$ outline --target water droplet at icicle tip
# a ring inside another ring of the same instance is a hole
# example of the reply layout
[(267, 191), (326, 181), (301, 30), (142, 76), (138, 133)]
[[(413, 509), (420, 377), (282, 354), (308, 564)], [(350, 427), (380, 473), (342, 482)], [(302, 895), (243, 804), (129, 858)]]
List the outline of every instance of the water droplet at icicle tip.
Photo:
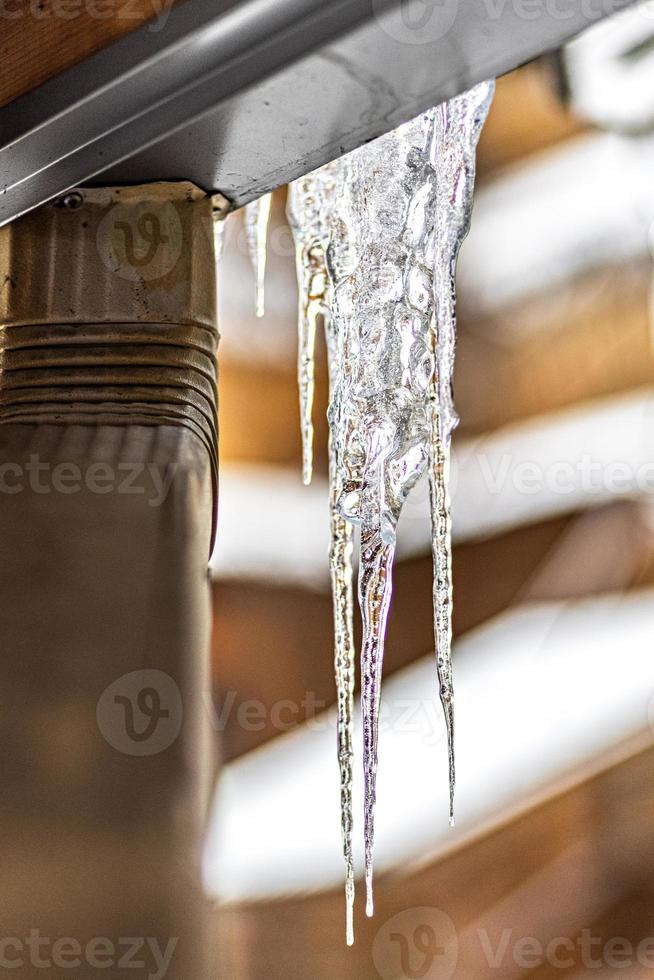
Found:
[(361, 526), (358, 595), (363, 627), (361, 658), (361, 709), (363, 728), (365, 881), (367, 915), (373, 915), (373, 866), (380, 699), (386, 625), (391, 599), (396, 530), (403, 504), (419, 478), (428, 475), (432, 534), (434, 634), (437, 678), (447, 734), (449, 781), (449, 820), (453, 826), (455, 774), (453, 685), (451, 651), (452, 633), (451, 515), (448, 483), (451, 437), (457, 422), (452, 393), (456, 330), (454, 277), (459, 249), (468, 230), (473, 197), (476, 145), (492, 99), (494, 82), (484, 82), (289, 186), (288, 216), (295, 240), (299, 295), (298, 326), (298, 370), (304, 482), (310, 482), (312, 469), (316, 330), (320, 317), (324, 323), (330, 380), (329, 449), (331, 543), (329, 561), (333, 598), (337, 703), (337, 746), (341, 793), (341, 825), (346, 883), (346, 938), (353, 942), (354, 879), (352, 782), (354, 757), (353, 708), (355, 661), (352, 621), (352, 575), (353, 525)]

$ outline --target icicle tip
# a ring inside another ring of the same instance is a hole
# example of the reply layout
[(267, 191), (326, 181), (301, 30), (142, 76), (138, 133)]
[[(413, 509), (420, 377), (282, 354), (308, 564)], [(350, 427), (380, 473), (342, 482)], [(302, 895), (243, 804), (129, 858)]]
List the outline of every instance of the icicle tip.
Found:
[(374, 907), (373, 884), (371, 876), (367, 876), (366, 881), (366, 916), (370, 918), (374, 916)]
[(346, 943), (348, 947), (354, 946), (354, 937), (353, 914), (353, 907), (348, 902), (346, 917)]

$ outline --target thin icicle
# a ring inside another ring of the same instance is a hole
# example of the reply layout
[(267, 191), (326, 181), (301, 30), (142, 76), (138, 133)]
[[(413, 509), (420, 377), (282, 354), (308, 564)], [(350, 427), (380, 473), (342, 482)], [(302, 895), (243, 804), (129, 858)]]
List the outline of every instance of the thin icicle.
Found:
[(361, 697), (363, 724), (365, 809), (364, 816), (366, 900), (366, 913), (370, 918), (374, 913), (373, 874), (374, 825), (376, 801), (376, 782), (378, 762), (378, 724), (381, 690), (381, 681), (385, 633), (392, 592), (392, 572), (395, 547), (383, 542), (376, 528), (364, 527), (361, 533), (361, 557), (359, 575), (359, 600), (361, 609), (364, 635), (361, 658)]
[(329, 237), (328, 225), (333, 189), (333, 165), (329, 165), (289, 185), (287, 216), (294, 235), (296, 251), (296, 264), (299, 296), (298, 313), (298, 378), (303, 461), (302, 470), (304, 484), (309, 484), (312, 478), (314, 429), (312, 418), (315, 387), (315, 350), (317, 321), (320, 316), (329, 316), (329, 298), (330, 286), (326, 265), (326, 253)]
[(330, 504), (331, 528), (330, 569), (332, 590), (335, 645), (335, 671), (337, 695), (337, 742), (341, 799), (341, 827), (346, 876), (345, 884), (346, 906), (346, 939), (348, 946), (354, 943), (353, 913), (355, 893), (353, 853), (353, 764), (354, 757), (353, 734), (355, 670), (355, 652), (353, 628), (353, 600), (352, 577), (353, 527), (341, 517), (336, 508), (336, 494), (332, 493)]
[(432, 342), (436, 359), (436, 371), (432, 387), (431, 442), (429, 475), (432, 533), (434, 630), (439, 689), (447, 730), (450, 792), (450, 825), (454, 825), (455, 762), (453, 686), (451, 649), (453, 600), (449, 476), (451, 438), (458, 421), (453, 401), (453, 377), (456, 341), (456, 266), (460, 247), (469, 229), (475, 178), (476, 147), (494, 93), (494, 81), (480, 83), (470, 91), (443, 104), (436, 110), (431, 157), (437, 176), (436, 231), (434, 281), (435, 312)]
[(451, 651), (452, 629), (452, 603), (453, 597), (452, 580), (451, 531), (450, 502), (448, 489), (450, 454), (449, 446), (441, 438), (438, 409), (435, 402), (433, 416), (432, 452), (429, 477), (432, 532), (434, 627), (436, 656), (439, 684), (439, 692), (445, 720), (448, 746), (449, 790), (449, 826), (455, 826), (454, 801), (456, 768), (455, 763), (453, 686)]
[(214, 213), (213, 218), (213, 228), (214, 246), (216, 262), (216, 271), (223, 254), (227, 223), (229, 219), (229, 215)]
[(272, 198), (272, 194), (266, 194), (245, 206), (245, 231), (248, 250), (254, 271), (256, 287), (255, 300), (256, 317), (263, 317), (265, 312), (265, 278), (267, 259), (267, 240)]
[[(334, 658), (337, 699), (337, 746), (341, 793), (341, 828), (343, 853), (345, 864), (346, 938), (347, 945), (354, 944), (354, 928), (353, 919), (355, 895), (353, 844), (353, 795), (354, 727), (355, 649), (353, 622), (353, 525), (341, 516), (338, 506), (342, 491), (333, 440), (330, 434), (329, 446), (330, 504), (331, 542), (329, 557), (333, 606), (334, 636), (335, 643)], [(331, 318), (326, 311), (324, 318), (330, 377), (330, 391), (335, 386), (335, 349)]]

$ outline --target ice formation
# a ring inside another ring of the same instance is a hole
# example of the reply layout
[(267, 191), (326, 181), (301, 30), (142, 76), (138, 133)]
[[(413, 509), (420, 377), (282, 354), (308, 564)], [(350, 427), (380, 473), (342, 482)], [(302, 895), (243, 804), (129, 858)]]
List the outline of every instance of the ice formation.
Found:
[(495, 86), (487, 81), (298, 181), (289, 190), (289, 219), (295, 235), (299, 286), (299, 373), (304, 481), (311, 480), (315, 337), (318, 317), (324, 318), (331, 388), (329, 413), (332, 544), (330, 562), (333, 592), (343, 847), (346, 866), (347, 939), (353, 941), (354, 870), (352, 852), (352, 807), (354, 647), (352, 633), (352, 571), (353, 525), (361, 527), (358, 594), (362, 618), (361, 695), (363, 726), (366, 913), (373, 914), (373, 860), (379, 706), (386, 623), (391, 600), (397, 522), (408, 494), (422, 475), (429, 473), (432, 524), (434, 629), (439, 686), (448, 736), (451, 823), (454, 816), (454, 730), (451, 643), (452, 582), (448, 477), (451, 435), (457, 423), (452, 394), (455, 341), (455, 267), (460, 246), (469, 226), (475, 174), (476, 146)]
[(337, 168), (338, 164), (329, 164), (320, 170), (301, 178), (289, 186), (287, 214), (295, 239), (299, 302), (298, 319), (298, 377), (303, 464), (303, 483), (310, 484), (313, 467), (313, 429), (312, 416), (315, 382), (315, 347), (318, 318), (322, 317), (327, 327), (331, 302), (331, 287), (326, 264), (327, 249), (329, 242), (329, 225)]
[(263, 317), (265, 312), (265, 276), (267, 260), (267, 240), (272, 198), (272, 194), (266, 194), (245, 206), (245, 232), (248, 251), (255, 275), (255, 308), (257, 317)]
[[(290, 185), (287, 213), (296, 240), (296, 258), (299, 292), (298, 333), (298, 376), (303, 457), (303, 481), (310, 482), (313, 464), (313, 410), (315, 342), (318, 318), (322, 317), (325, 331), (332, 394), (337, 381), (336, 338), (331, 317), (331, 282), (327, 268), (327, 252), (337, 166), (332, 164)], [(353, 725), (355, 670), (355, 651), (353, 631), (353, 596), (352, 583), (353, 525), (344, 519), (337, 507), (342, 493), (334, 439), (330, 437), (329, 450), (331, 543), (329, 559), (333, 601), (335, 647), (335, 672), (337, 692), (337, 740), (340, 777), (343, 850), (346, 868), (346, 934), (348, 945), (353, 943), (354, 871), (352, 839), (353, 821), (352, 789), (354, 753), (353, 742)]]

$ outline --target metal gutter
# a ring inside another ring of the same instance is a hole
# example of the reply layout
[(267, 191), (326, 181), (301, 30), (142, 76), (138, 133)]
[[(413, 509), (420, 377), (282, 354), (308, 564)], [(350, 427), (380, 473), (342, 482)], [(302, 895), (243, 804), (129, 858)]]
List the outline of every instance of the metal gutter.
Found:
[(220, 192), (236, 207), (344, 153), (486, 77), (501, 74), (562, 43), (608, 13), (625, 7), (634, 0), (556, 0), (403, 0), (189, 0), (171, 10), (165, 22), (147, 24), (0, 110), (0, 225), (76, 185), (96, 179), (106, 183), (188, 179), (210, 192)]

